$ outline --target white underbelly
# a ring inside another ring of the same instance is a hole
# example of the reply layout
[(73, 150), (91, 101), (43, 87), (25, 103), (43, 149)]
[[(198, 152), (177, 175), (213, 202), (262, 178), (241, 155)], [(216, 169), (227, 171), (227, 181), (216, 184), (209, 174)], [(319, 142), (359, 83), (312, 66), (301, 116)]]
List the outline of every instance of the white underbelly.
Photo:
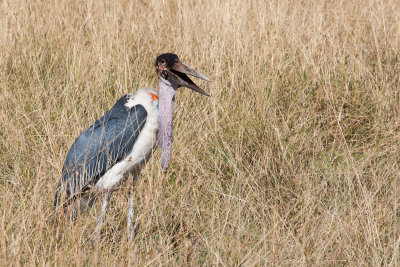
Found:
[(145, 165), (146, 161), (151, 155), (153, 151), (156, 147), (157, 141), (157, 133), (156, 135), (158, 129), (157, 120), (153, 118), (148, 118), (145, 125), (142, 130), (137, 139), (131, 152), (122, 160), (116, 164), (105, 173), (99, 180), (96, 184), (95, 187), (100, 190), (107, 190), (115, 187), (126, 175), (134, 170), (140, 171), (141, 168)]

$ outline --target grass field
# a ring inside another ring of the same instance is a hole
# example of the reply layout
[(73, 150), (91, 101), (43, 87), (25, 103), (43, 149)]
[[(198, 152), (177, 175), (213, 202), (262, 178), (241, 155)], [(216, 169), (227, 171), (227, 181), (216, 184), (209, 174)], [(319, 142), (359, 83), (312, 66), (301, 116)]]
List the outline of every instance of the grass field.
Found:
[[(285, 265), (400, 265), (400, 1), (294, 1), (279, 0), (263, 1), (187, 1), (183, 0), (117, 1), (78, 1), (52, 0), (44, 1), (0, 0), (0, 265), (7, 265), (154, 265), (228, 266)], [(135, 194), (135, 217), (139, 226), (134, 243), (126, 242), (125, 226), (128, 206), (129, 180), (114, 194), (100, 243), (94, 248), (88, 238), (95, 227), (100, 203), (73, 223), (61, 213), (52, 212), (52, 202), (66, 154), (74, 139), (112, 106), (118, 98), (141, 87), (158, 85), (154, 67), (155, 56), (165, 52), (173, 52), (186, 62), (212, 79), (212, 83), (195, 81), (213, 96), (208, 98), (182, 88), (177, 94), (174, 122), (173, 159), (167, 174), (161, 172), (159, 151), (152, 157), (137, 184)]]

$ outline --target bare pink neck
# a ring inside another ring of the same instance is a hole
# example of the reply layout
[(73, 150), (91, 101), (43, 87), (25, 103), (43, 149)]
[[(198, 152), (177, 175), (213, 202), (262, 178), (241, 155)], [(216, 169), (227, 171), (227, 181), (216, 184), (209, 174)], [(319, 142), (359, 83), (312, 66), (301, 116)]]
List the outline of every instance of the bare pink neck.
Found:
[(158, 136), (161, 149), (161, 165), (164, 172), (167, 170), (169, 163), (171, 159), (172, 151), (173, 123), (173, 111), (175, 100), (175, 92), (177, 87), (172, 85), (167, 81), (163, 79), (159, 78), (159, 112), (158, 116), (159, 132)]

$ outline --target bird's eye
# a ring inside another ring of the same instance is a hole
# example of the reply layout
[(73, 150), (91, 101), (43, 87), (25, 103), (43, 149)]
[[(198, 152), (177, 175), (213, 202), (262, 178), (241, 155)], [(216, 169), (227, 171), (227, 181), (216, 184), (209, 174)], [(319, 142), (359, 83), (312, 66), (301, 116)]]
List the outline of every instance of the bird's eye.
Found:
[(160, 61), (162, 65), (165, 65), (166, 64), (166, 60), (165, 59), (161, 59)]

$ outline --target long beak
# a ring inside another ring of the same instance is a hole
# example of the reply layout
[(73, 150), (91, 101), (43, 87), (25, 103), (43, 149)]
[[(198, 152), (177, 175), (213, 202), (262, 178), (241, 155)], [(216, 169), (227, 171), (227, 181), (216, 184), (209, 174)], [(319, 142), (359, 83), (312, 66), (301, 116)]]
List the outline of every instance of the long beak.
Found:
[(195, 69), (188, 65), (180, 61), (174, 65), (173, 68), (174, 70), (190, 75), (201, 79), (210, 82), (212, 81), (209, 78), (197, 71)]
[(186, 74), (202, 79), (206, 81), (211, 82), (211, 80), (204, 75), (194, 69), (188, 65), (179, 61), (170, 69), (170, 73), (173, 74), (171, 78), (175, 81), (174, 82), (180, 86), (183, 86), (193, 90), (201, 94), (207, 96), (211, 96), (208, 93), (196, 85)]

